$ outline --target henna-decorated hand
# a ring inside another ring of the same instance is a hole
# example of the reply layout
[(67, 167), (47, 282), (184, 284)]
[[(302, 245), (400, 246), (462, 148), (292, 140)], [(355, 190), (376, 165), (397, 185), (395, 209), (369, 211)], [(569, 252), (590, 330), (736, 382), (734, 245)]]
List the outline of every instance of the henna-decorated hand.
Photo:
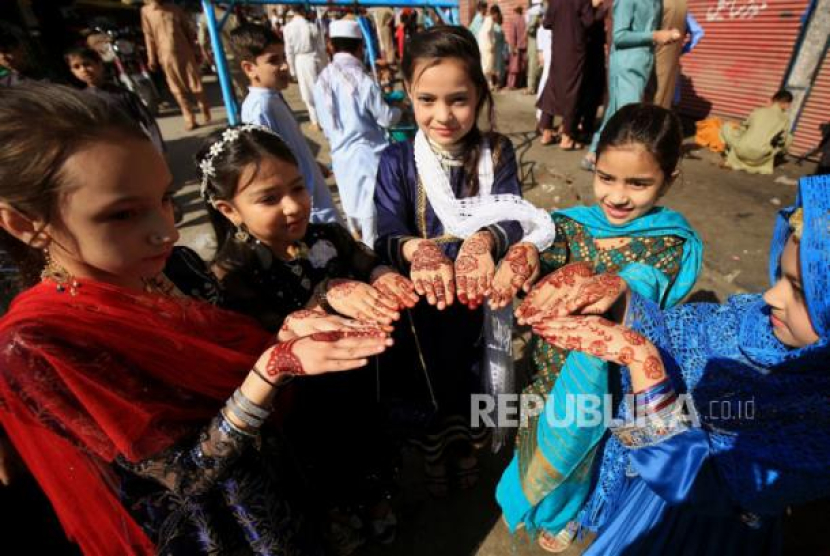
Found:
[(558, 299), (567, 296), (570, 292), (575, 290), (594, 275), (591, 265), (585, 261), (566, 265), (542, 279), (534, 286), (528, 296), (515, 312), (519, 324), (533, 324), (539, 321)]
[(302, 309), (288, 315), (278, 333), (278, 340), (282, 342), (320, 332), (324, 332), (344, 330), (361, 330), (367, 328), (367, 323), (350, 319), (337, 315), (329, 314), (320, 309)]
[(412, 240), (418, 242), (411, 257), (410, 277), (418, 294), (426, 297), (429, 304), (434, 305), (440, 310), (453, 303), (455, 291), (453, 263), (441, 250), (435, 243), (429, 240)]
[(555, 317), (561, 317), (578, 314), (603, 314), (609, 311), (618, 300), (628, 292), (629, 288), (627, 283), (618, 275), (611, 273), (592, 276), (574, 288), (563, 290), (549, 306), (542, 318)]
[(666, 375), (660, 354), (656, 347), (642, 335), (626, 327), (598, 316), (570, 316), (562, 318), (547, 318), (533, 326), (533, 332), (559, 348), (587, 353), (606, 361), (629, 367), (634, 391), (640, 391), (664, 379)]
[(481, 231), (470, 236), (463, 242), (455, 262), (456, 292), (459, 302), (466, 305), (471, 309), (476, 309), (490, 293), (495, 269), (495, 264), (492, 256), (493, 238), (491, 232)]
[(376, 323), (389, 326), (393, 320), (398, 320), (397, 302), (385, 296), (370, 285), (352, 280), (337, 279), (329, 281), (326, 293), (326, 301), (334, 310), (343, 315), (362, 321)]
[(518, 243), (510, 248), (496, 271), (490, 296), (490, 306), (495, 310), (509, 305), (520, 290), (528, 292), (539, 275), (540, 262), (538, 250), (532, 243)]
[(413, 308), (418, 301), (418, 297), (413, 283), (390, 267), (378, 267), (372, 277), (371, 285), (387, 298), (396, 301), (398, 310), (405, 308)]
[(278, 378), (283, 375), (315, 375), (330, 372), (354, 369), (364, 366), (368, 363), (368, 357), (381, 353), (393, 342), (381, 328), (366, 327), (359, 330), (345, 330), (322, 332), (317, 332), (312, 335), (279, 343), (265, 351), (256, 363), (256, 368), (263, 377), (276, 384)]

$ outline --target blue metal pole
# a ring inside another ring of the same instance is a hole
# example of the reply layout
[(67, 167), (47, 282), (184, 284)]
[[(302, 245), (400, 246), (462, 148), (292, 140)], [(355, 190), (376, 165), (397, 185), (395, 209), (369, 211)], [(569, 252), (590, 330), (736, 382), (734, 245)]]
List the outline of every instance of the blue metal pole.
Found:
[(367, 17), (362, 16), (358, 16), (357, 19), (364, 39), (366, 58), (367, 56), (373, 75), (377, 78), (376, 64), (377, 54), (374, 47), (373, 38), (370, 27), (371, 23)]
[(218, 76), (224, 103), (226, 108), (228, 121), (230, 125), (237, 125), (239, 122), (239, 117), (237, 111), (237, 105), (233, 90), (229, 71), (224, 49), (218, 27), (212, 0), (202, 0), (202, 4), (206, 19)]
[(450, 8), (450, 12), (451, 16), (450, 17), (452, 26), (453, 25), (460, 26), (461, 24), (460, 13), (458, 7)]

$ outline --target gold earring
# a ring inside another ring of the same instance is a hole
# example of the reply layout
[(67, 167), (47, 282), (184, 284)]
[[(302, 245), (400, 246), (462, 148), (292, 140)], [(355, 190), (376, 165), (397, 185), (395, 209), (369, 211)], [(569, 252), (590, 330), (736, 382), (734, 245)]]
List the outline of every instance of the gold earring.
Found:
[(236, 231), (233, 237), (238, 241), (243, 243), (248, 241), (250, 238), (250, 234), (244, 224), (237, 225)]
[(55, 262), (52, 258), (48, 248), (43, 249), (45, 265), (41, 273), (41, 280), (52, 280), (56, 285), (56, 289), (60, 294), (68, 290), (71, 296), (77, 295), (80, 284), (75, 277), (71, 275), (68, 271)]

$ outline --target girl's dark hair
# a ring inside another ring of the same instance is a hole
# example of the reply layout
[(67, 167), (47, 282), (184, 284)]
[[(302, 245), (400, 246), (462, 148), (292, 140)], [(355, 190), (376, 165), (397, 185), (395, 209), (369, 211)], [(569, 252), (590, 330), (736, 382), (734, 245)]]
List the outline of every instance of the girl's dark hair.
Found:
[(236, 56), (242, 61), (246, 61), (255, 62), (257, 57), (263, 54), (268, 47), (274, 44), (283, 44), (283, 39), (266, 26), (250, 23), (245, 23), (230, 32), (230, 37), (231, 47)]
[(68, 64), (73, 56), (87, 61), (99, 63), (103, 63), (101, 56), (97, 51), (91, 48), (81, 46), (79, 47), (73, 47), (67, 50), (64, 54), (64, 59)]
[[(480, 52), (476, 39), (467, 28), (456, 26), (436, 26), (413, 35), (405, 50), (401, 65), (405, 81), (411, 86), (418, 80), (425, 70), (440, 64), (443, 59), (454, 58), (461, 61), (476, 89), (478, 100), (475, 110), (477, 122), (483, 108), (487, 105), (487, 117), (489, 128), (486, 133), (496, 161), (500, 158), (501, 143), (499, 136), (495, 132), (495, 108), (488, 81), (482, 70)], [(462, 139), (465, 149), (464, 169), (469, 181), (467, 186), (471, 196), (478, 193), (478, 161), (481, 148), (482, 134), (476, 123), (468, 134)], [(418, 74), (415, 75), (416, 66), (420, 65)]]
[[(50, 221), (57, 208), (58, 193), (66, 185), (67, 179), (63, 172), (64, 165), (71, 156), (90, 143), (123, 139), (150, 140), (134, 121), (111, 104), (92, 95), (61, 85), (28, 82), (14, 87), (0, 88), (0, 198), (28, 218)], [(21, 242), (4, 230), (0, 230), (0, 249), (5, 251), (19, 270), (22, 284), (28, 286), (37, 282), (44, 263), (42, 252)]]
[(608, 121), (601, 133), (597, 148), (597, 159), (606, 148), (637, 144), (642, 145), (655, 159), (663, 172), (665, 180), (670, 180), (682, 155), (683, 132), (679, 118), (671, 111), (659, 106), (645, 103), (633, 103), (620, 108)]
[[(234, 141), (223, 141), (224, 130), (220, 130), (210, 135), (195, 156), (201, 180), (206, 179), (200, 165), (207, 158), (213, 145), (222, 142), (224, 150), (211, 158), (214, 175), (207, 177), (207, 192), (213, 200), (221, 200), (231, 202), (239, 189), (241, 176), (249, 165), (254, 165), (255, 171), (252, 175), (252, 179), (258, 174), (261, 160), (269, 155), (297, 166), (297, 161), (293, 153), (283, 139), (265, 130), (254, 129), (242, 131)], [(242, 242), (235, 238), (236, 229), (232, 222), (208, 202), (207, 211), (216, 236), (217, 248), (213, 263), (226, 271), (236, 270), (250, 265), (254, 260), (253, 241)], [(240, 125), (226, 129), (240, 129)]]
[(498, 5), (495, 4), (490, 7), (489, 12), (496, 22), (500, 24), (503, 23), (502, 14), (501, 10)]

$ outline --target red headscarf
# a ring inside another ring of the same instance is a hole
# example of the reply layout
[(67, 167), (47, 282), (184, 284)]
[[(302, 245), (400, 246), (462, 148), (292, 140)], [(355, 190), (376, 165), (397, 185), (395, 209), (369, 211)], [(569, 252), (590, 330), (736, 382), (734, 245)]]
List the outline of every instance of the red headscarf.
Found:
[(131, 461), (140, 461), (158, 453), (211, 420), (260, 355), (275, 340), (253, 320), (198, 301), (139, 292), (82, 279), (76, 296), (58, 292), (54, 283), (44, 282), (18, 296), (0, 322), (0, 341), (3, 347), (0, 377), (0, 422), (52, 503), (68, 536), (79, 543), (85, 555), (154, 554), (154, 546), (120, 503), (110, 464), (118, 454)]

